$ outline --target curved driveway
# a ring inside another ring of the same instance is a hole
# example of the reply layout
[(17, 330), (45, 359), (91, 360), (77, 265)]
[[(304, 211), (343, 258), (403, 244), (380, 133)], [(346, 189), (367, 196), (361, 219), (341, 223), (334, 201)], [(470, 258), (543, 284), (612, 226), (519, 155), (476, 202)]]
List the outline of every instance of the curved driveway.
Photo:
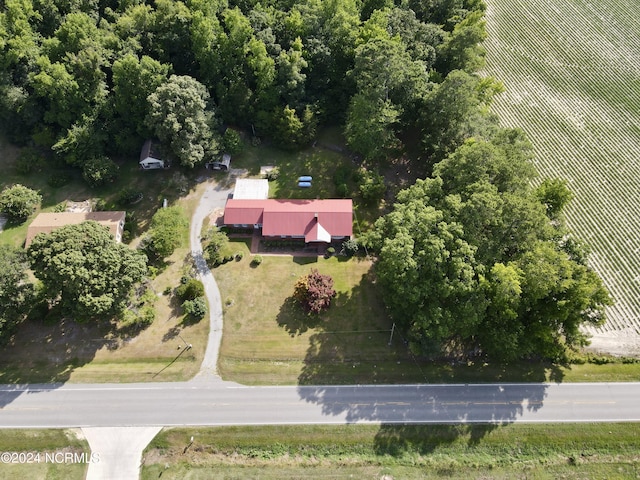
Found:
[(209, 304), (210, 320), (210, 330), (207, 346), (200, 370), (199, 375), (217, 374), (217, 362), (222, 335), (223, 325), (223, 317), (220, 293), (212, 273), (208, 267), (203, 255), (200, 239), (200, 234), (204, 220), (215, 208), (223, 208), (228, 197), (233, 190), (218, 183), (208, 185), (201, 198), (191, 220), (190, 237), (191, 252), (199, 276), (204, 285), (205, 293)]

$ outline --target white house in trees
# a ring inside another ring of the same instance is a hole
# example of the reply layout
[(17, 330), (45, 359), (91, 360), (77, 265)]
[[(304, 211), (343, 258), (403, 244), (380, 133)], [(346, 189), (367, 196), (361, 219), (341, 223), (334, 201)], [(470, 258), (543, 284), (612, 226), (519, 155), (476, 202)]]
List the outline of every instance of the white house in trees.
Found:
[(142, 169), (161, 169), (165, 168), (165, 161), (160, 158), (161, 156), (159, 151), (156, 145), (150, 140), (146, 140), (143, 146), (141, 151), (139, 164)]

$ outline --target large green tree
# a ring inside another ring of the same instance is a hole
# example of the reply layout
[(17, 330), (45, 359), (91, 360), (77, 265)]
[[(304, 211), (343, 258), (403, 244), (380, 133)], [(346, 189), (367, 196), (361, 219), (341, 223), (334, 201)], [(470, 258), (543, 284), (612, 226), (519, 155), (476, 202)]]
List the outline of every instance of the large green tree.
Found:
[(70, 225), (59, 228), (48, 234), (38, 234), (27, 250), (34, 275), (42, 282), (44, 294), (52, 303), (60, 304), (64, 312), (74, 316), (75, 320), (82, 321), (92, 318), (107, 317), (118, 314), (126, 304), (132, 287), (143, 279), (146, 273), (146, 258), (143, 254), (115, 241), (107, 228), (95, 222), (90, 221), (77, 225)]
[(128, 54), (114, 62), (112, 67), (113, 79), (113, 104), (115, 116), (114, 123), (116, 142), (124, 149), (130, 150), (134, 145), (139, 147), (139, 139), (149, 137), (151, 132), (144, 122), (149, 111), (149, 103), (147, 99), (153, 92), (167, 80), (171, 67), (161, 63), (148, 56), (143, 56), (139, 58), (133, 54)]
[(31, 215), (40, 203), (42, 198), (38, 192), (20, 184), (16, 184), (6, 188), (0, 194), (0, 212), (4, 214), (11, 220), (15, 222), (23, 222)]
[(409, 333), (414, 349), (422, 353), (442, 352), (454, 347), (467, 352), (476, 349), (492, 357), (507, 360), (523, 357), (563, 358), (567, 348), (584, 345), (587, 340), (580, 328), (584, 324), (599, 325), (604, 319), (604, 309), (611, 301), (602, 281), (587, 265), (585, 253), (574, 243), (559, 218), (568, 199), (564, 185), (553, 184), (542, 193), (530, 186), (535, 172), (530, 162), (531, 146), (520, 130), (500, 130), (489, 140), (469, 140), (434, 168), (434, 176), (400, 192), (392, 212), (378, 220), (370, 239), (379, 256), (376, 268), (387, 304), (394, 318)]
[(17, 324), (24, 316), (30, 305), (30, 301), (33, 297), (33, 285), (28, 281), (27, 272), (29, 265), (26, 254), (23, 249), (18, 249), (8, 245), (0, 244), (0, 339), (10, 333)]
[(481, 79), (458, 69), (449, 73), (446, 78), (431, 91), (425, 98), (420, 117), (417, 124), (424, 134), (422, 140), (425, 151), (434, 160), (438, 161), (443, 159), (457, 148), (467, 139), (476, 136), (487, 137), (494, 131), (497, 118), (491, 114), (488, 108), (495, 94), (502, 90), (502, 85), (491, 78)]
[(157, 211), (152, 218), (148, 241), (148, 249), (151, 254), (162, 258), (170, 256), (181, 243), (189, 224), (189, 223), (181, 208), (177, 206), (167, 207)]
[(162, 84), (148, 97), (149, 107), (149, 112), (147, 116), (147, 124), (155, 133), (161, 141), (169, 145), (172, 151), (184, 166), (191, 167), (204, 162), (206, 158), (216, 152), (217, 146), (212, 134), (213, 118), (213, 111), (208, 106), (209, 94), (206, 87), (192, 77), (172, 75), (167, 82)]

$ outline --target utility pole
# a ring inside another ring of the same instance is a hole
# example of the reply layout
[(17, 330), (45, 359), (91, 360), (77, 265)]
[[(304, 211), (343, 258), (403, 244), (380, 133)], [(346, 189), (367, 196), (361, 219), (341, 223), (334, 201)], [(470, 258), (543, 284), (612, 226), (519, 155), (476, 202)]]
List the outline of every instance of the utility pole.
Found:
[(392, 341), (395, 328), (395, 321), (392, 326), (390, 337), (388, 344), (388, 346), (390, 346), (392, 345)]

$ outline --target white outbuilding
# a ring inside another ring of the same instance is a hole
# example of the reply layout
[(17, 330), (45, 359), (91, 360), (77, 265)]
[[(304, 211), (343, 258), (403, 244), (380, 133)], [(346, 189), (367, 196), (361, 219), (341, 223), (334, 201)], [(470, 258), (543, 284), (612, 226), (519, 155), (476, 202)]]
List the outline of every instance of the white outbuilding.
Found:
[(141, 168), (146, 170), (151, 169), (161, 169), (165, 168), (165, 161), (161, 159), (160, 153), (156, 145), (150, 140), (146, 140), (143, 146), (141, 151), (139, 164)]

